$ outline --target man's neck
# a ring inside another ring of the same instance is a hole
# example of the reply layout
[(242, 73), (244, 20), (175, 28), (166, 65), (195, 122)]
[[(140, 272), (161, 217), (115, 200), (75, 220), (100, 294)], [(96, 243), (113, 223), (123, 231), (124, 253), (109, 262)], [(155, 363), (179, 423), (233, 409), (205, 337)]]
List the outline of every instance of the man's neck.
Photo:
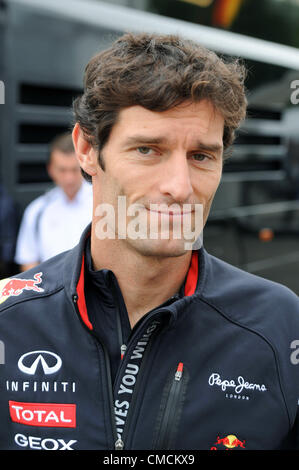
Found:
[(95, 270), (104, 269), (110, 269), (116, 277), (125, 302), (130, 322), (132, 328), (146, 313), (165, 302), (171, 297), (178, 292), (186, 276), (189, 266), (192, 252), (190, 251), (181, 256), (164, 258), (158, 257), (144, 256), (135, 251), (128, 249), (124, 249), (123, 245), (117, 240), (106, 239), (102, 240), (97, 239), (93, 231), (91, 237), (91, 253), (93, 264)]

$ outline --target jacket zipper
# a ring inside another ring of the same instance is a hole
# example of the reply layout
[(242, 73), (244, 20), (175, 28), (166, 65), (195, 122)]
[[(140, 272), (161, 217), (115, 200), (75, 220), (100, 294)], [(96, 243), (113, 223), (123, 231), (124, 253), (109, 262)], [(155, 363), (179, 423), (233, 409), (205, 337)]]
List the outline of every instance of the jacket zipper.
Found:
[[(132, 414), (132, 410), (134, 407), (134, 402), (138, 393), (138, 384), (140, 383), (140, 379), (136, 384), (133, 394), (128, 415), (126, 420), (125, 427), (123, 432), (122, 439), (118, 437), (115, 443), (115, 450), (122, 450), (124, 449), (126, 433), (129, 428), (130, 417)], [(142, 331), (139, 335), (141, 339), (143, 333), (151, 323), (153, 319), (153, 317), (157, 315), (157, 313), (163, 313), (163, 307), (165, 307), (170, 303), (179, 298), (179, 294), (176, 294), (159, 306), (147, 313), (148, 317)], [(122, 360), (128, 349), (128, 345), (124, 344), (123, 341), (122, 332), (119, 313), (117, 316), (117, 323), (120, 346), (121, 358)], [(141, 366), (139, 372), (139, 376), (141, 375), (148, 352), (150, 348), (150, 344), (152, 340), (151, 336), (144, 353)], [(112, 407), (113, 423), (116, 436), (117, 434), (114, 411), (114, 406), (113, 387), (111, 391), (112, 395)], [(136, 330), (134, 336), (131, 338), (130, 343), (135, 345), (134, 340), (137, 335)], [(119, 370), (117, 376), (120, 374), (120, 368)], [(160, 308), (162, 310), (156, 310)], [(115, 381), (117, 383), (117, 377)], [(110, 362), (109, 367), (110, 369)]]
[[(117, 309), (116, 318), (118, 338), (120, 346), (120, 354), (122, 360), (127, 348), (126, 344), (124, 343), (120, 315), (120, 311), (118, 303), (117, 304)], [(116, 290), (114, 285), (113, 284), (113, 288), (115, 296), (117, 296)]]
[[(114, 407), (113, 384), (112, 386), (110, 361), (108, 353), (105, 346), (101, 343), (104, 352), (106, 368), (108, 389), (110, 414), (111, 418), (112, 430), (114, 441), (114, 446), (115, 450), (124, 450), (124, 445), (125, 439), (118, 438), (117, 433)], [(150, 324), (155, 316), (159, 313), (163, 313), (163, 310), (156, 311), (156, 308), (150, 313), (155, 312), (147, 320), (144, 326), (140, 335), (141, 338), (142, 334)], [(132, 415), (132, 405), (136, 396), (135, 390), (134, 390), (129, 412), (126, 422), (124, 431), (123, 436), (125, 436), (125, 431), (129, 428), (128, 424), (129, 420), (128, 418)], [(77, 304), (78, 298), (77, 293), (73, 297), (73, 303), (76, 311), (80, 319), (80, 314), (79, 309)], [(152, 339), (151, 337), (147, 346), (143, 358), (142, 363), (144, 363), (144, 359), (146, 358), (150, 343)], [(128, 347), (122, 343), (121, 350), (122, 358)], [(135, 334), (131, 340), (131, 345), (137, 335), (136, 331)], [(168, 300), (178, 299), (177, 294)], [(167, 300), (163, 306), (169, 302)]]
[(121, 328), (120, 314), (118, 309), (116, 317), (117, 321), (118, 341), (119, 339), (120, 349), (120, 354), (122, 360), (126, 351), (127, 347), (123, 340), (122, 327)]
[(123, 450), (127, 435), (130, 428), (130, 422), (132, 414), (134, 409), (134, 405), (136, 400), (139, 396), (138, 389), (139, 391), (140, 382), (140, 378), (142, 375), (143, 371), (146, 366), (147, 357), (148, 357), (150, 352), (152, 340), (155, 335), (153, 335), (150, 339), (145, 350), (140, 368), (139, 373), (139, 377), (138, 375), (139, 380), (137, 380), (132, 397), (132, 400), (130, 404), (130, 407), (125, 426), (123, 433), (122, 440), (120, 439), (115, 443), (116, 447), (114, 447), (118, 450)]
[(180, 362), (174, 375), (171, 384), (169, 392), (162, 416), (159, 434), (155, 448), (160, 449), (166, 450), (170, 449), (171, 440), (174, 430), (174, 422), (177, 414), (179, 410), (179, 402), (181, 394), (183, 387), (183, 369), (184, 367), (182, 362)]
[[(149, 354), (151, 348), (151, 344), (156, 332), (151, 336), (148, 342), (144, 352), (138, 375), (138, 378), (135, 385), (129, 410), (122, 436), (122, 440), (118, 438), (115, 442), (115, 450), (123, 450), (126, 442), (126, 437), (130, 428), (130, 424), (131, 418), (134, 408), (135, 402), (139, 395), (138, 390), (140, 383), (140, 378), (146, 365), (147, 358)], [(134, 336), (131, 338), (130, 343), (126, 348), (126, 353), (130, 357), (129, 346), (131, 350), (133, 350), (138, 341), (146, 330), (153, 322), (153, 317), (158, 313), (163, 313), (163, 309), (150, 316), (150, 317), (143, 326), (141, 332), (138, 332), (139, 339), (136, 342), (135, 339), (137, 336), (137, 332), (135, 332)], [(127, 366), (124, 363), (119, 370), (117, 376), (121, 373), (121, 368)], [(115, 383), (117, 383), (117, 379), (116, 377)], [(114, 413), (114, 407), (113, 409), (113, 415)], [(116, 424), (115, 427), (116, 430)]]
[[(122, 439), (118, 437), (116, 422), (115, 418), (114, 403), (113, 387), (111, 377), (111, 372), (110, 361), (108, 353), (105, 346), (101, 343), (104, 353), (106, 366), (109, 400), (110, 415), (111, 419), (114, 442), (114, 450), (124, 450), (126, 431), (129, 427), (130, 417), (132, 414), (132, 410), (134, 407), (134, 402), (138, 393), (138, 385), (139, 381), (137, 381), (133, 394), (132, 399), (123, 434)], [(143, 356), (142, 362), (139, 373), (139, 377), (143, 369), (145, 361), (149, 351), (151, 342), (153, 337), (151, 337), (148, 343)], [(141, 338), (143, 333), (152, 322), (152, 315), (151, 319), (147, 321), (142, 330), (140, 336)], [(134, 340), (137, 335), (136, 332), (134, 336), (131, 340), (131, 344), (135, 344)], [(121, 349), (122, 349), (124, 353), (128, 346), (122, 345)], [(119, 368), (118, 375), (120, 372)], [(117, 382), (117, 379), (114, 381)], [(126, 367), (125, 365), (122, 367)], [(125, 348), (122, 347), (125, 346)]]

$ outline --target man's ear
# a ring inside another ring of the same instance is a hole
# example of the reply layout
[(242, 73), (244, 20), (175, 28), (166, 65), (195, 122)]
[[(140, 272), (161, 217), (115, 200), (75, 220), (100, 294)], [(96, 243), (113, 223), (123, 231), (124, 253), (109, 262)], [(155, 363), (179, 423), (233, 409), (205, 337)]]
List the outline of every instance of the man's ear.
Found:
[(73, 142), (77, 158), (79, 162), (80, 166), (88, 175), (93, 176), (97, 175), (98, 163), (98, 159), (96, 150), (92, 146), (86, 139), (82, 130), (79, 124), (80, 123), (76, 123), (72, 132)]

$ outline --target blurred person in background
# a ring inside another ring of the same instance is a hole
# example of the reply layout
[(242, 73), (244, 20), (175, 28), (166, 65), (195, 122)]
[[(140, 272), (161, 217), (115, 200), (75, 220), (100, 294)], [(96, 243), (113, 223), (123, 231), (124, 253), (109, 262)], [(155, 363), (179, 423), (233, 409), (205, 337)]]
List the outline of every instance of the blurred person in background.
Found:
[(18, 227), (18, 212), (16, 204), (6, 191), (0, 182), (0, 278), (12, 275), (16, 269), (14, 262), (15, 249)]
[(66, 133), (56, 137), (51, 143), (47, 168), (48, 173), (56, 186), (30, 203), (24, 212), (17, 240), (15, 262), (20, 266), (20, 270), (24, 271), (58, 254), (71, 248), (77, 244), (83, 229), (87, 226), (91, 219), (92, 203), (92, 194), (91, 185), (83, 180), (80, 168), (74, 150), (71, 134)]

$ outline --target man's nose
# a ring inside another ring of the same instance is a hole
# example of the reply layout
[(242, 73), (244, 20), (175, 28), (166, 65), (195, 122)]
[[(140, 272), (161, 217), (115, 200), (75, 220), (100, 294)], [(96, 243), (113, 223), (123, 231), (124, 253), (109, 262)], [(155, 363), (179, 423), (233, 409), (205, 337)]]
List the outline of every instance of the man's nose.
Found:
[(163, 175), (161, 175), (161, 180), (160, 189), (161, 193), (170, 197), (175, 201), (183, 203), (187, 201), (193, 191), (192, 185), (191, 183), (190, 166), (188, 162), (186, 154), (182, 152), (178, 152), (172, 156), (165, 162), (165, 166), (163, 170)]

